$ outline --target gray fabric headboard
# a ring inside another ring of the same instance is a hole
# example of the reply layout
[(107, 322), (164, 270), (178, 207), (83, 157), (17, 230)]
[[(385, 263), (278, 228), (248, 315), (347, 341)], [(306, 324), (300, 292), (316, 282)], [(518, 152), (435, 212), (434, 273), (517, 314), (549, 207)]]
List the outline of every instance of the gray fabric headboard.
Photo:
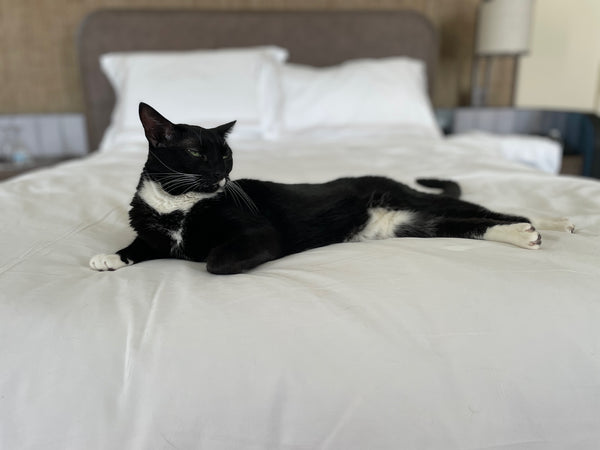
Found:
[(365, 57), (406, 56), (426, 61), (430, 94), (433, 81), (438, 52), (437, 34), (431, 23), (418, 13), (404, 11), (206, 11), (193, 9), (168, 11), (158, 10), (105, 10), (92, 13), (82, 23), (78, 39), (79, 60), (86, 108), (85, 112), (90, 150), (95, 150), (109, 122), (115, 99), (111, 86), (101, 71), (98, 57), (106, 52), (145, 50), (178, 50), (273, 44), (289, 49), (291, 62), (321, 66), (336, 64), (349, 59)]

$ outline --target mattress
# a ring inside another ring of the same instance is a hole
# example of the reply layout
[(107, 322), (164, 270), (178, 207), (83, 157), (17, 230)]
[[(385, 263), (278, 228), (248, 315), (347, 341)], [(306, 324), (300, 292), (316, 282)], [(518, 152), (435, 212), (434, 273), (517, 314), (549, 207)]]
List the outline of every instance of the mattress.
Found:
[(456, 142), (420, 137), (315, 141), (300, 138), (277, 142), (235, 141), (233, 178), (250, 177), (285, 182), (320, 182), (341, 176), (386, 175), (414, 186), (415, 177), (447, 177), (460, 183), (465, 199), (499, 211), (535, 216), (568, 217), (576, 224), (576, 234), (543, 231), (543, 247), (536, 252), (490, 241), (406, 238), (332, 245), (269, 262), (247, 273), (219, 277), (206, 272), (204, 264), (178, 260), (147, 261), (115, 272), (96, 272), (87, 267), (90, 256), (123, 248), (133, 237), (126, 214), (146, 153), (145, 146), (135, 143), (1, 183), (0, 324), (0, 448), (11, 449), (499, 449), (591, 449), (600, 447), (600, 183), (594, 180), (553, 175), (497, 157), (496, 150), (476, 149)]

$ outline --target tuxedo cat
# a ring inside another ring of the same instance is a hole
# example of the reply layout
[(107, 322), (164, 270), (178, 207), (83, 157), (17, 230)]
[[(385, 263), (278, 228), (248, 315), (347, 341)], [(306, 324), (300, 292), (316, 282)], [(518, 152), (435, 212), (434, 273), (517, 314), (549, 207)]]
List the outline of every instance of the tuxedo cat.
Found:
[(339, 179), (321, 184), (284, 184), (251, 179), (229, 180), (233, 153), (225, 140), (235, 121), (208, 130), (198, 126), (172, 123), (147, 104), (139, 103), (139, 114), (149, 145), (149, 152), (129, 211), (130, 223), (138, 235), (131, 244), (113, 254), (100, 254), (91, 258), (90, 265), (95, 270), (112, 270), (151, 259), (178, 258), (206, 263), (207, 271), (216, 274), (233, 274), (247, 271), (265, 262), (309, 249), (340, 242), (399, 237), (449, 237), (491, 240), (513, 244), (528, 249), (539, 249), (542, 239), (535, 227), (573, 231), (575, 227), (566, 219), (532, 221), (524, 217), (493, 212), (478, 205), (459, 200), (460, 188), (455, 182), (429, 179), (416, 180), (422, 185), (442, 189), (441, 195), (421, 192), (388, 178), (371, 176)]

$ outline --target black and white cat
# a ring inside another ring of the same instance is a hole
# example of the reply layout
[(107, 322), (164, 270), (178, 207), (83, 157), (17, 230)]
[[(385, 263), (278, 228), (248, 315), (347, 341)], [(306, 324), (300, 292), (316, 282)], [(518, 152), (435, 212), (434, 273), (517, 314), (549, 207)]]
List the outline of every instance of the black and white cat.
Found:
[(174, 258), (205, 262), (208, 271), (217, 274), (234, 274), (249, 270), (265, 262), (298, 252), (339, 242), (400, 237), (449, 237), (493, 240), (512, 244), (528, 249), (539, 249), (542, 239), (535, 227), (574, 232), (574, 226), (566, 219), (532, 221), (524, 217), (496, 213), (478, 205), (459, 200), (460, 188), (455, 182), (427, 179), (416, 180), (422, 185), (444, 190), (440, 195), (421, 192), (388, 178), (371, 176), (339, 179), (321, 184), (284, 184), (250, 179), (230, 180), (229, 175), (232, 169), (232, 153), (225, 138), (236, 122), (210, 129), (184, 124), (173, 124), (148, 105), (141, 103), (138, 111), (149, 143), (149, 152), (129, 211), (130, 223), (138, 235), (131, 244), (113, 254), (98, 254), (91, 259), (90, 266), (96, 270), (112, 270), (151, 259)]

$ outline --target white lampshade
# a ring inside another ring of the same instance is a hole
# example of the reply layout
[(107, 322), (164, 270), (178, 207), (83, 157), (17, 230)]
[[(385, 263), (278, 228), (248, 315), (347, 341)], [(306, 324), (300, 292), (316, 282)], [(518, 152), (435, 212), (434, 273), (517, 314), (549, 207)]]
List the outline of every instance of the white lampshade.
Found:
[(475, 54), (480, 55), (514, 55), (528, 52), (533, 4), (532, 0), (486, 0), (480, 3)]

